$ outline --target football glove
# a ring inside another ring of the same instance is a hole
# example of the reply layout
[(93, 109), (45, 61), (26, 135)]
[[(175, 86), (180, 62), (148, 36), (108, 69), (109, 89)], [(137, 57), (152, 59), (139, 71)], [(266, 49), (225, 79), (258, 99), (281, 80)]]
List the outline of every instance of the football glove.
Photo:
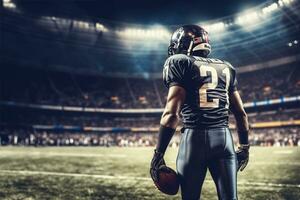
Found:
[(158, 182), (159, 175), (158, 172), (160, 170), (157, 170), (161, 167), (166, 165), (163, 157), (163, 153), (161, 153), (155, 150), (154, 153), (154, 155), (152, 159), (150, 169), (150, 173), (151, 177), (155, 184), (156, 183)]
[(237, 167), (237, 171), (243, 171), (246, 166), (247, 166), (249, 159), (249, 150), (250, 146), (248, 145), (241, 145), (236, 152), (238, 165)]

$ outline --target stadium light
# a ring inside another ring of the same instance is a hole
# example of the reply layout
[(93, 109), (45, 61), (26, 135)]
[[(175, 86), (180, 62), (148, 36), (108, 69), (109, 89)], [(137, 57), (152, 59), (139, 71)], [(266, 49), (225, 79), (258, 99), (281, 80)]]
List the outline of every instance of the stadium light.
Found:
[(292, 41), (286, 44), (290, 47), (293, 47), (291, 46), (296, 45), (298, 44), (298, 40), (293, 40), (295, 41)]
[(73, 23), (75, 24), (73, 25), (83, 29), (88, 29), (89, 27), (89, 23), (87, 22), (74, 20)]
[(127, 28), (124, 30), (120, 31), (116, 31), (116, 33), (120, 36), (131, 38), (151, 38), (149, 39), (153, 38), (157, 39), (161, 38), (165, 38), (165, 37), (169, 38), (170, 36), (170, 34), (168, 30), (161, 28), (144, 29), (138, 28)]
[(288, 5), (292, 3), (294, 0), (279, 0), (278, 3), (280, 6)]
[(263, 14), (268, 14), (278, 9), (279, 7), (280, 6), (276, 3), (272, 3), (272, 4), (263, 8), (262, 11)]
[(16, 4), (14, 3), (10, 0), (3, 0), (3, 6), (4, 8), (15, 9), (16, 8)]
[(218, 22), (216, 23), (205, 25), (202, 26), (209, 32), (215, 32), (222, 31), (224, 30), (226, 25), (224, 25), (226, 24), (222, 22)]
[(95, 25), (96, 30), (102, 32), (107, 32), (108, 30), (104, 25), (97, 22)]
[(73, 22), (74, 27), (78, 28), (79, 29), (83, 29), (91, 31), (95, 31), (95, 30), (100, 32), (105, 32), (109, 31), (107, 27), (106, 27), (102, 24), (98, 22), (96, 23), (92, 23), (92, 22), (76, 20), (65, 18), (61, 18), (53, 16), (45, 16), (41, 18), (47, 20), (54, 22), (53, 21), (58, 24), (64, 27), (69, 27), (70, 23)]
[(258, 12), (252, 11), (254, 12), (250, 12), (240, 16), (236, 19), (236, 23), (240, 25), (243, 25), (256, 24), (256, 23), (259, 19), (259, 15)]

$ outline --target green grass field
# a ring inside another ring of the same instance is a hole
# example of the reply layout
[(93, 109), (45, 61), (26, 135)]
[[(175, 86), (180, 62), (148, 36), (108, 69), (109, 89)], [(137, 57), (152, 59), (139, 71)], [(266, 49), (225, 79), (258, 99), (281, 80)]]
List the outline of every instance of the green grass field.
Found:
[[(84, 199), (126, 199), (130, 200), (139, 199), (180, 199), (179, 195), (171, 197), (160, 193), (153, 185), (149, 177), (149, 163), (152, 156), (152, 148), (124, 148), (76, 147), (50, 147), (46, 148), (22, 147), (0, 147), (0, 199), (19, 199), (34, 200), (61, 199), (67, 200)], [(239, 199), (246, 200), (256, 199), (263, 200), (271, 200), (288, 199), (286, 200), (300, 199), (300, 148), (296, 147), (292, 148), (274, 148), (252, 147), (251, 152), (250, 163), (244, 172), (240, 173), (238, 177), (238, 193)], [(208, 173), (202, 192), (202, 199), (212, 200), (217, 199), (214, 185)], [(177, 150), (169, 148), (166, 157), (166, 162), (174, 168)]]

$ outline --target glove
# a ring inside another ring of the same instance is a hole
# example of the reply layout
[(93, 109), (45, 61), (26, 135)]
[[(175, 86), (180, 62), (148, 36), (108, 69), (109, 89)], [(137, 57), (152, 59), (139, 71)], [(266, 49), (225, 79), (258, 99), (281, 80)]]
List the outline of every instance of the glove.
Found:
[(158, 169), (161, 167), (166, 165), (163, 157), (163, 153), (161, 153), (155, 150), (154, 153), (154, 155), (152, 159), (150, 169), (150, 173), (151, 177), (155, 184), (156, 182), (157, 184), (159, 175), (158, 173)]
[(175, 129), (161, 125), (159, 131), (158, 138), (158, 142), (156, 148), (155, 152), (154, 150), (154, 155), (152, 159), (150, 169), (150, 173), (151, 177), (156, 185), (158, 184), (159, 174), (159, 169), (164, 166), (164, 170), (168, 170), (168, 169), (163, 158), (164, 154), (173, 135), (174, 135)]
[(241, 145), (236, 152), (238, 165), (237, 170), (238, 171), (243, 171), (246, 166), (247, 166), (249, 159), (249, 150), (250, 146), (248, 145)]

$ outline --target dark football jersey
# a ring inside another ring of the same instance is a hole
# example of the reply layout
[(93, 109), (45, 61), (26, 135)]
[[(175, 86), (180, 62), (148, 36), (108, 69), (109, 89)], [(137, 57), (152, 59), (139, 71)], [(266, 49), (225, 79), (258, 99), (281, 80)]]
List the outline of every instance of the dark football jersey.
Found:
[(229, 97), (230, 93), (236, 90), (237, 81), (236, 80), (236, 71), (228, 62), (217, 59), (183, 55), (184, 54), (178, 54), (172, 56), (167, 59), (164, 66), (163, 75), (164, 84), (168, 88), (175, 85), (183, 87), (186, 91), (186, 98), (181, 111), (184, 127), (189, 128), (207, 128), (228, 127)]

